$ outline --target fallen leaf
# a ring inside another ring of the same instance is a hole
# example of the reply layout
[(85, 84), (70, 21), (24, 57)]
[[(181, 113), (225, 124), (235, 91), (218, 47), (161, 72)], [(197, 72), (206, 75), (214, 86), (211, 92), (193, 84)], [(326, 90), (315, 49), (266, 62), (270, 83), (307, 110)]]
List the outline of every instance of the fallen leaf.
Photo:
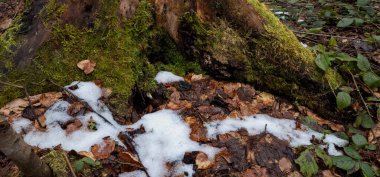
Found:
[(291, 172), (292, 168), (293, 165), (292, 165), (291, 161), (287, 158), (284, 157), (280, 159), (278, 163), (279, 165), (280, 170), (285, 173), (287, 174), (287, 173)]
[(334, 173), (329, 170), (326, 170), (322, 171), (322, 176), (325, 177), (341, 177), (341, 176)]
[(42, 115), (37, 118), (38, 120), (39, 121), (35, 120), (34, 123), (34, 127), (38, 129), (38, 130), (45, 131), (46, 129), (46, 119), (45, 115)]
[(69, 134), (81, 128), (79, 127), (82, 127), (82, 124), (80, 120), (78, 119), (76, 119), (72, 121), (68, 124), (67, 123), (66, 129), (66, 133)]
[(378, 123), (377, 124), (374, 128), (373, 127), (371, 131), (369, 131), (368, 140), (368, 142), (373, 143), (371, 142), (376, 141), (377, 138), (380, 138), (380, 122)]
[(203, 170), (210, 168), (213, 166), (214, 162), (208, 159), (208, 156), (204, 153), (200, 152), (196, 157), (196, 164), (198, 169)]
[(0, 113), (4, 115), (5, 117), (12, 118), (16, 118), (21, 116), (23, 111), (29, 104), (29, 102), (23, 99), (15, 99), (0, 109)]
[(75, 102), (73, 103), (69, 106), (69, 107), (67, 111), (67, 114), (71, 116), (74, 116), (83, 109), (85, 108), (83, 104), (80, 102)]
[(77, 66), (79, 69), (83, 70), (85, 74), (89, 74), (93, 72), (95, 69), (96, 63), (94, 61), (87, 59), (88, 60), (83, 60), (78, 63)]
[(102, 88), (102, 97), (107, 98), (110, 96), (111, 96), (112, 92), (112, 89), (110, 88)]
[(126, 163), (132, 166), (137, 167), (142, 167), (142, 166), (137, 157), (133, 154), (129, 152), (121, 152), (123, 153), (119, 153), (118, 158), (120, 162)]
[(115, 149), (115, 141), (109, 138), (106, 138), (101, 144), (97, 144), (91, 147), (91, 151), (94, 155), (94, 156), (97, 160), (101, 159), (105, 159), (108, 158)]
[(191, 82), (194, 82), (202, 79), (203, 77), (203, 75), (201, 74), (197, 75), (192, 75), (191, 78)]
[(274, 104), (275, 100), (275, 99), (274, 95), (273, 95), (269, 93), (263, 92), (259, 94), (257, 98), (258, 102), (259, 102), (266, 106), (272, 106)]
[(253, 168), (249, 169), (248, 169), (242, 173), (242, 177), (269, 177), (269, 175), (267, 169), (259, 166), (257, 165), (256, 164)]
[(62, 93), (60, 92), (47, 92), (49, 93), (45, 93), (41, 94), (40, 98), (39, 99), (39, 103), (40, 101), (41, 105), (47, 108), (51, 106), (61, 98), (62, 98)]
[(241, 83), (227, 83), (223, 85), (223, 91), (231, 98), (233, 98), (236, 94), (238, 89), (242, 86)]

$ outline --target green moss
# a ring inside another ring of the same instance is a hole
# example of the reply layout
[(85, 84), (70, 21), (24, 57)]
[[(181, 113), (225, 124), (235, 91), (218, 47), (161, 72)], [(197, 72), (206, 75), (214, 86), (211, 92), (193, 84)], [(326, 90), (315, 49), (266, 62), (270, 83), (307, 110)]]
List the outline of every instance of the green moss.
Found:
[(67, 163), (66, 161), (63, 153), (66, 153), (60, 151), (52, 150), (47, 154), (42, 157), (42, 160), (49, 165), (52, 170), (55, 177), (65, 177), (69, 174), (67, 173), (68, 171)]
[(324, 78), (326, 79), (328, 83), (331, 87), (331, 89), (335, 90), (337, 89), (345, 83), (345, 82), (340, 74), (335, 70), (331, 68), (330, 68), (325, 71)]
[[(154, 76), (151, 71), (144, 68), (153, 68), (146, 58), (144, 47), (147, 46), (150, 39), (154, 34), (153, 25), (153, 6), (147, 1), (141, 1), (134, 17), (128, 21), (120, 22), (118, 15), (119, 1), (114, 0), (105, 2), (101, 1), (99, 7), (95, 13), (95, 23), (94, 28), (81, 28), (68, 24), (60, 24), (58, 16), (53, 23), (51, 18), (44, 18), (48, 20), (44, 24), (52, 30), (51, 38), (40, 48), (36, 57), (33, 61), (32, 66), (20, 70), (13, 67), (6, 76), (2, 76), (2, 80), (16, 84), (23, 85), (29, 85), (29, 90), (30, 94), (35, 94), (54, 90), (58, 89), (45, 81), (52, 80), (62, 85), (66, 85), (75, 80), (81, 80), (86, 81), (98, 79), (103, 80), (105, 87), (112, 88), (116, 98), (126, 101), (138, 80), (145, 81), (151, 83)], [(0, 105), (15, 98), (22, 96), (21, 92), (12, 92), (16, 88), (8, 87), (1, 87), (0, 90), (2, 97), (0, 97)], [(85, 59), (91, 59), (97, 63), (94, 73), (87, 75), (77, 68), (76, 64), (80, 61)], [(45, 15), (53, 9), (60, 9), (55, 1), (50, 1), (41, 15)], [(149, 88), (152, 84), (144, 84)], [(51, 16), (48, 17), (56, 17), (55, 15)]]

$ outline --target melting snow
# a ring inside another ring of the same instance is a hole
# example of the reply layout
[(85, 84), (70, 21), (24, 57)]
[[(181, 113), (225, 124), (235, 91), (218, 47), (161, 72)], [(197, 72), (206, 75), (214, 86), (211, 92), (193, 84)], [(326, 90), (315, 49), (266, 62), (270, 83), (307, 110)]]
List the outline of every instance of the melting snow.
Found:
[(311, 144), (310, 140), (314, 138), (320, 139), (324, 142), (328, 144), (328, 153), (335, 156), (342, 155), (342, 153), (335, 149), (335, 145), (341, 147), (345, 146), (348, 142), (333, 135), (324, 135), (320, 133), (314, 131), (304, 126), (301, 128), (305, 130), (300, 130), (296, 129), (296, 123), (294, 120), (284, 119), (279, 119), (271, 117), (267, 115), (263, 115), (259, 114), (254, 116), (245, 117), (244, 119), (235, 119), (229, 118), (221, 121), (217, 121), (211, 122), (206, 125), (208, 133), (208, 137), (212, 138), (216, 138), (216, 135), (221, 134), (227, 133), (232, 131), (236, 131), (242, 128), (246, 129), (250, 135), (256, 135), (261, 133), (266, 132), (270, 133), (280, 139), (288, 141), (290, 145), (294, 147)]
[[(207, 154), (209, 158), (213, 159), (215, 154), (219, 151), (218, 149), (207, 145), (200, 145), (199, 143), (192, 141), (189, 137), (191, 131), (190, 127), (186, 124), (176, 112), (169, 110), (162, 110), (144, 116), (137, 122), (128, 128), (137, 129), (143, 126), (145, 130), (145, 133), (139, 135), (134, 138), (136, 145), (136, 149), (140, 157), (142, 162), (147, 169), (149, 174), (159, 177), (170, 176), (187, 172), (190, 176), (194, 173), (193, 169), (193, 165), (183, 164), (182, 162), (185, 152), (201, 151)], [(174, 169), (171, 174), (166, 168), (166, 163), (175, 162)]]
[(182, 81), (184, 80), (183, 77), (178, 76), (170, 72), (166, 71), (162, 71), (158, 72), (155, 78), (155, 80), (159, 83), (168, 83)]
[[(101, 96), (101, 89), (92, 82), (74, 82), (66, 88), (78, 84), (78, 89), (72, 91), (73, 94), (86, 101), (90, 105), (93, 110), (95, 110), (113, 124), (112, 126), (95, 113), (91, 112), (75, 117), (81, 121), (82, 125), (80, 129), (68, 134), (65, 130), (61, 128), (61, 125), (70, 120), (75, 118), (67, 114), (67, 111), (70, 105), (67, 101), (59, 101), (47, 110), (45, 114), (47, 130), (43, 132), (34, 128), (24, 136), (24, 139), (28, 144), (42, 148), (52, 148), (61, 144), (62, 149), (69, 151), (71, 150), (80, 151), (90, 151), (91, 146), (95, 144), (99, 144), (103, 142), (103, 138), (110, 136), (109, 137), (117, 141), (119, 141), (117, 137), (122, 128), (122, 127), (113, 120), (112, 114), (104, 104), (99, 99)], [(14, 122), (13, 123), (13, 127), (16, 131), (21, 132), (21, 130), (27, 127), (33, 127), (32, 122), (23, 118), (21, 118)], [(96, 124), (97, 131), (92, 131), (87, 128), (89, 120), (92, 119)]]
[(145, 172), (140, 170), (135, 170), (137, 171), (127, 172), (126, 172), (119, 174), (119, 177), (146, 177), (146, 176)]

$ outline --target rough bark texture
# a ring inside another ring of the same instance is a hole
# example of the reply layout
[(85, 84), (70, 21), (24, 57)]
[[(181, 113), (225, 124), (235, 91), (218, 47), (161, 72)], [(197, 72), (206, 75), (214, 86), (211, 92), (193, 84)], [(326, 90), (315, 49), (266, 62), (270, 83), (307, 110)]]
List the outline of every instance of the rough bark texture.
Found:
[(36, 177), (48, 177), (53, 176), (50, 167), (41, 160), (32, 150), (32, 148), (23, 141), (22, 137), (15, 132), (7, 121), (0, 118), (0, 151), (2, 152), (18, 166), (25, 176)]
[[(134, 88), (149, 90), (155, 72), (162, 69), (174, 71), (179, 74), (190, 71), (196, 71), (200, 67), (207, 73), (216, 78), (241, 81), (253, 84), (262, 90), (274, 92), (287, 97), (311, 108), (324, 117), (341, 121), (347, 118), (346, 112), (336, 112), (335, 100), (332, 90), (336, 89), (344, 82), (338, 73), (332, 69), (324, 73), (315, 66), (315, 56), (309, 50), (302, 47), (293, 33), (289, 30), (262, 4), (257, 0), (191, 0), (187, 1), (169, 0), (115, 0), (111, 1), (83, 0), (76, 1), (70, 0), (55, 1), (51, 0), (44, 5), (38, 16), (33, 16), (37, 24), (43, 25), (47, 37), (40, 37), (32, 30), (21, 38), (29, 39), (28, 33), (42, 41), (35, 43), (34, 47), (26, 51), (32, 51), (32, 61), (29, 55), (17, 55), (22, 52), (24, 46), (30, 46), (30, 40), (17, 40), (18, 45), (13, 50), (16, 55), (8, 54), (0, 63), (6, 66), (12, 63), (13, 69), (7, 68), (3, 79), (12, 82), (20, 78), (25, 78), (23, 82), (32, 82), (35, 88), (34, 92), (41, 92), (51, 88), (48, 84), (42, 84), (47, 78), (66, 84), (72, 80), (82, 80), (99, 79), (103, 80), (106, 86), (114, 89), (114, 99), (111, 98), (111, 103), (118, 105), (129, 96)], [(86, 76), (77, 69), (75, 65), (79, 60), (90, 58), (97, 62), (97, 68), (93, 75)], [(14, 94), (10, 96), (0, 96), (0, 104), (6, 101), (19, 95)], [(28, 78), (28, 72), (36, 72), (34, 68), (38, 68), (38, 77)], [(126, 107), (116, 108), (122, 115), (126, 113)], [(1, 92), (9, 92), (10, 88), (2, 88)], [(38, 9), (34, 2), (29, 9)], [(6, 60), (11, 58), (10, 62)]]

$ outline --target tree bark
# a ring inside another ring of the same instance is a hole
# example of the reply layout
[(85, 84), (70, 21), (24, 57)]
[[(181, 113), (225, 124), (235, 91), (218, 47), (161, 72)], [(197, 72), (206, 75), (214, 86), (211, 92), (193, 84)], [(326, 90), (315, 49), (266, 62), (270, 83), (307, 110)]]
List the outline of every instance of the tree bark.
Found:
[(24, 142), (21, 136), (16, 133), (10, 125), (7, 120), (5, 120), (0, 117), (0, 151), (2, 152), (18, 166), (25, 176), (36, 177), (49, 177), (53, 176), (50, 167), (46, 164), (33, 152), (31, 147)]
[[(7, 74), (3, 79), (9, 82), (18, 81), (22, 78), (28, 82), (39, 83), (46, 79), (56, 79), (59, 83), (66, 84), (73, 78), (78, 79), (99, 79), (104, 80), (106, 86), (114, 88), (115, 97), (124, 99), (130, 95), (135, 85), (146, 85), (146, 80), (152, 79), (153, 73), (163, 68), (170, 68), (174, 70), (183, 69), (187, 73), (186, 67), (198, 63), (206, 73), (216, 78), (251, 83), (261, 90), (274, 92), (315, 110), (319, 114), (327, 118), (338, 121), (343, 121), (351, 117), (348, 110), (337, 112), (333, 91), (341, 86), (345, 82), (338, 72), (332, 69), (325, 72), (320, 71), (315, 64), (315, 57), (313, 53), (302, 46), (292, 32), (285, 26), (261, 3), (257, 0), (191, 0), (187, 1), (169, 0), (117, 0), (104, 2), (97, 0), (63, 0), (55, 3), (39, 0), (33, 4), (45, 3), (41, 11), (41, 5), (31, 5), (31, 12), (38, 15), (33, 15), (30, 31), (23, 35), (17, 35), (23, 40), (18, 40), (18, 48), (12, 50), (15, 55), (7, 55), (6, 59), (10, 58), (16, 69), (5, 69)], [(86, 76), (75, 67), (78, 60), (92, 58), (98, 63), (96, 71), (91, 76)], [(39, 69), (26, 72), (37, 72), (38, 79), (22, 72), (28, 66)], [(45, 84), (33, 87), (38, 91), (52, 89)], [(1, 88), (0, 92), (7, 92), (11, 89)], [(178, 61), (186, 63), (181, 65), (177, 65)], [(120, 106), (120, 101), (113, 101)], [(112, 70), (112, 75), (106, 74)], [(6, 99), (14, 98), (9, 95)], [(65, 6), (61, 10), (58, 6)], [(123, 83), (125, 87), (118, 86)], [(61, 12), (58, 16), (55, 12)], [(180, 60), (184, 56), (185, 61)]]

